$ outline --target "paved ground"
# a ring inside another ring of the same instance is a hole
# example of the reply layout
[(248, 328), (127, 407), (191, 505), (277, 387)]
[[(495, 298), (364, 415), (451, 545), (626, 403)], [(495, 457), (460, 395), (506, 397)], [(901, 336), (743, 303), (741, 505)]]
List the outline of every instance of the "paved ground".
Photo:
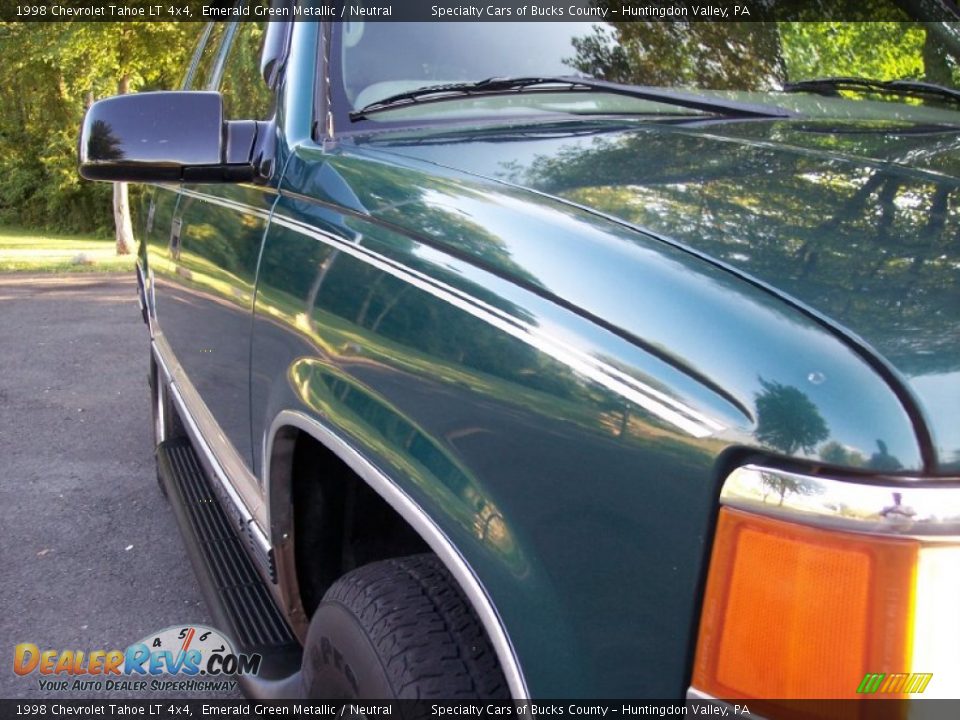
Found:
[[(36, 674), (21, 678), (12, 672), (14, 645), (28, 641), (44, 649), (119, 649), (167, 626), (210, 621), (184, 550), (171, 511), (156, 486), (149, 416), (147, 335), (135, 300), (135, 282), (132, 276), (37, 276), (0, 275), (0, 569), (0, 698), (87, 697), (185, 697), (192, 693), (72, 692), (40, 692)], [(196, 697), (239, 697), (237, 693), (214, 695), (199, 693)]]

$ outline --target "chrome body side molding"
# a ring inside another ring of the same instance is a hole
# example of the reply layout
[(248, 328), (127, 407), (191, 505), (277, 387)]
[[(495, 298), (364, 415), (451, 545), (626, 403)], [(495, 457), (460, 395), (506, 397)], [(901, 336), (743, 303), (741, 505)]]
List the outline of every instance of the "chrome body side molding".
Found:
[[(215, 420), (206, 413), (196, 390), (184, 376), (161, 332), (153, 340), (153, 352), (170, 394), (205, 469), (214, 480), (213, 487), (240, 537), (248, 543), (258, 568), (299, 634), (305, 627), (306, 619), (299, 602), (299, 593), (293, 568), (292, 519), (287, 513), (271, 511), (261, 496), (256, 481), (216, 427)], [(529, 699), (529, 693), (512, 644), (497, 611), (476, 575), (450, 540), (430, 517), (398, 486), (350, 445), (318, 421), (302, 413), (283, 410), (273, 421), (264, 448), (264, 473), (266, 497), (289, 491), (271, 471), (271, 462), (281, 429), (293, 427), (306, 433), (333, 452), (400, 514), (440, 558), (456, 580), (479, 617), (492, 643), (514, 699)], [(245, 489), (256, 494), (253, 503), (248, 502), (242, 483), (230, 482), (236, 476), (229, 474), (238, 463), (242, 469), (241, 478), (248, 475)], [(263, 531), (262, 527), (270, 527), (270, 537)]]
[(517, 700), (529, 699), (529, 692), (514, 649), (504, 625), (494, 605), (477, 576), (452, 542), (428, 514), (392, 480), (352, 446), (320, 422), (301, 412), (282, 411), (273, 420), (265, 442), (264, 465), (265, 487), (269, 503), (271, 537), (278, 552), (278, 563), (282, 580), (292, 581), (280, 590), (286, 597), (289, 609), (293, 601), (299, 606), (299, 596), (296, 586), (296, 574), (283, 571), (293, 559), (292, 520), (281, 510), (285, 505), (272, 501), (283, 496), (289, 497), (289, 487), (280, 487), (290, 479), (273, 476), (271, 465), (273, 450), (278, 441), (282, 443), (281, 431), (293, 428), (304, 432), (332, 452), (387, 502), (420, 536), (438, 556), (454, 577), (483, 624), (496, 653), (513, 698)]
[[(271, 224), (317, 240), (423, 291), (467, 313), (549, 356), (580, 374), (616, 393), (679, 430), (697, 438), (710, 437), (726, 429), (723, 423), (706, 415), (603, 360), (583, 351), (551, 331), (523, 321), (476, 297), (444, 283), (437, 279), (372, 250), (282, 214), (274, 213)], [(307, 199), (285, 190), (284, 196)]]
[[(249, 205), (193, 190), (183, 189), (181, 194), (234, 211), (254, 215), (270, 222), (272, 226), (281, 227), (318, 240), (393, 276), (462, 310), (546, 354), (630, 401), (680, 430), (698, 438), (710, 437), (726, 429), (723, 424), (606, 362), (582, 351), (550, 332), (524, 322), (495, 307), (427, 275), (371, 250), (281, 214), (271, 214)], [(284, 195), (295, 198), (303, 197), (285, 190)]]

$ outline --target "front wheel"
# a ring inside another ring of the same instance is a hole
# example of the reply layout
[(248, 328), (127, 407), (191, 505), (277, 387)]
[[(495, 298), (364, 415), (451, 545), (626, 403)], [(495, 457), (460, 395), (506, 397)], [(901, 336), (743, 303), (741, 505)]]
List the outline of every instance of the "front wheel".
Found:
[(302, 672), (304, 690), (310, 699), (509, 699), (508, 687), (492, 647), (477, 617), (446, 568), (436, 556), (427, 554), (372, 563), (345, 574), (330, 587), (312, 618), (305, 645)]

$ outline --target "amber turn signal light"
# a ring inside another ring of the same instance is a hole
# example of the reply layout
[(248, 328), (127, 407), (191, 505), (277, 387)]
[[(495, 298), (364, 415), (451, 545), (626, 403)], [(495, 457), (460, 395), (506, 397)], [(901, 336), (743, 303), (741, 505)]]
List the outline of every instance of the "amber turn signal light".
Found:
[(725, 508), (721, 509), (707, 586), (695, 664), (694, 686), (718, 698), (856, 698), (860, 679), (879, 668), (902, 669), (910, 666), (910, 622), (914, 600), (913, 588), (919, 547), (918, 541), (883, 538), (819, 529)]
[[(799, 474), (747, 465), (734, 471), (725, 482), (705, 591), (690, 693), (692, 699), (783, 701), (762, 706), (778, 710), (768, 717), (859, 717), (864, 703), (812, 707), (796, 700), (877, 700), (960, 696), (960, 613), (956, 611), (960, 590), (960, 481), (921, 482), (892, 479), (888, 485)], [(882, 704), (895, 716), (907, 711), (905, 705)]]

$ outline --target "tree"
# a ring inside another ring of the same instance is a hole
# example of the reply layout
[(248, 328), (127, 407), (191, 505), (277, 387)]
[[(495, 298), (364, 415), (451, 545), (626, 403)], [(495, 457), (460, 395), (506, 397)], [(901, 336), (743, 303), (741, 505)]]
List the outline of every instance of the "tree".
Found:
[[(0, 103), (8, 110), (0, 116), (0, 220), (78, 231), (102, 230), (109, 223), (106, 200), (109, 191), (101, 184), (82, 182), (76, 172), (76, 139), (84, 109), (95, 99), (123, 92), (174, 87), (185, 67), (193, 36), (202, 26), (190, 23), (11, 23), (0, 25), (0, 61), (5, 69), (5, 81), (0, 88)], [(118, 253), (130, 252), (133, 244), (126, 185), (114, 188)]]
[(764, 492), (763, 499), (765, 503), (769, 491), (775, 492), (779, 499), (778, 505), (782, 506), (788, 494), (812, 495), (824, 492), (822, 486), (811, 480), (799, 477), (772, 473), (764, 473), (762, 477)]
[[(826, 423), (815, 406), (804, 393), (795, 387), (759, 378), (763, 391), (756, 396), (756, 407), (758, 419), (755, 435), (758, 440), (789, 455), (801, 449), (808, 453), (813, 451), (817, 443), (829, 437), (829, 431)], [(777, 493), (781, 506), (789, 493), (808, 495), (820, 492), (821, 488), (817, 483), (799, 477), (771, 473), (763, 475), (763, 485)]]
[[(76, 67), (78, 71), (72, 82), (82, 94), (124, 94), (150, 86), (172, 86), (185, 67), (186, 53), (189, 49), (188, 34), (191, 30), (182, 23), (69, 23), (59, 27), (57, 46), (68, 67)], [(117, 255), (133, 253), (134, 241), (127, 183), (119, 182), (113, 185), (113, 206)]]
[[(598, 24), (592, 34), (573, 40), (575, 55), (569, 62), (580, 72), (609, 81), (630, 84), (667, 86), (687, 85), (720, 89), (771, 89), (779, 85), (783, 76), (783, 66), (776, 27), (774, 23), (703, 23), (629, 21)], [(607, 4), (619, 9), (620, 2)]]
[(759, 378), (763, 391), (756, 395), (756, 409), (758, 417), (756, 435), (758, 440), (788, 455), (802, 449), (806, 452), (812, 452), (817, 443), (829, 436), (828, 427), (816, 407), (802, 391), (795, 387)]
[(837, 466), (856, 467), (863, 467), (866, 462), (866, 460), (861, 453), (854, 449), (850, 449), (845, 447), (837, 441), (832, 441), (825, 444), (820, 450), (820, 456), (823, 461)]
[[(629, 132), (600, 128), (594, 138), (569, 139), (556, 151), (504, 163), (503, 177), (590, 207), (666, 236), (684, 240), (711, 256), (739, 267), (851, 326), (908, 376), (957, 370), (956, 354), (951, 349), (960, 330), (957, 235), (960, 230), (960, 193), (953, 178), (960, 170), (960, 142), (955, 133), (901, 132), (888, 125), (864, 125), (861, 133), (838, 132), (846, 125), (823, 120), (806, 123), (743, 126), (735, 132), (743, 137), (810, 149), (815, 152), (783, 152), (770, 147), (718, 142), (707, 133)], [(881, 62), (896, 40), (886, 40), (886, 47), (866, 55), (862, 68), (810, 66), (810, 73), (886, 73)], [(909, 58), (889, 72), (906, 72), (908, 64), (918, 62), (930, 35), (907, 43)], [(843, 40), (853, 48), (882, 42), (870, 24), (857, 25), (862, 38)], [(865, 167), (827, 159), (846, 156), (884, 159)], [(809, 43), (830, 45), (809, 27), (797, 36)], [(936, 173), (915, 173), (903, 167), (936, 168)], [(785, 51), (789, 58), (807, 56)]]
[[(928, 31), (918, 23), (902, 22), (779, 22), (779, 29), (788, 79), (794, 81), (809, 78), (833, 76), (854, 76), (885, 80), (908, 78), (922, 79), (926, 76), (924, 57)], [(931, 74), (938, 73), (931, 68)]]

